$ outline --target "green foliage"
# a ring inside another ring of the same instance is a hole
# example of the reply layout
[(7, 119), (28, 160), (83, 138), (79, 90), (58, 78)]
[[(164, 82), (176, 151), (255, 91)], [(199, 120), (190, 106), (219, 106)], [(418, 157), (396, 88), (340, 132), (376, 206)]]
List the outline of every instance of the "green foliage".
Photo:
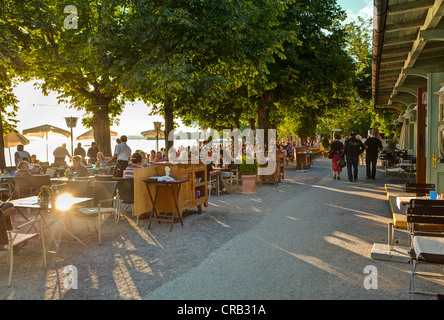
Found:
[(325, 150), (329, 148), (330, 144), (328, 136), (324, 136), (324, 138), (322, 140), (321, 144), (322, 146)]
[[(39, 0), (23, 1), (0, 0), (3, 10), (0, 14), (0, 54), (0, 93), (0, 104), (13, 106), (16, 102), (8, 91), (17, 72), (28, 78), (40, 79), (39, 86), (43, 93), (56, 92), (59, 101), (86, 112), (83, 123), (108, 137), (100, 141), (109, 144), (108, 124), (116, 122), (127, 100), (132, 101), (138, 98), (152, 106), (151, 113), (165, 116), (165, 129), (168, 133), (174, 126), (172, 117), (180, 117), (186, 125), (194, 121), (216, 129), (240, 127), (244, 124), (251, 126), (277, 128), (285, 135), (313, 136), (317, 133), (330, 134), (332, 128), (341, 128), (344, 132), (355, 131), (364, 136), (370, 126), (381, 126), (380, 132), (392, 132), (385, 116), (378, 115), (370, 108), (371, 54), (371, 38), (367, 32), (370, 22), (360, 19), (355, 23), (344, 25), (345, 13), (334, 0), (205, 0), (109, 0), (99, 1)], [(65, 29), (63, 22), (66, 17), (63, 8), (74, 3), (79, 12), (78, 29)]]
[(253, 175), (257, 174), (258, 168), (257, 158), (242, 156), (242, 162), (239, 167), (239, 170), (241, 174), (246, 175)]

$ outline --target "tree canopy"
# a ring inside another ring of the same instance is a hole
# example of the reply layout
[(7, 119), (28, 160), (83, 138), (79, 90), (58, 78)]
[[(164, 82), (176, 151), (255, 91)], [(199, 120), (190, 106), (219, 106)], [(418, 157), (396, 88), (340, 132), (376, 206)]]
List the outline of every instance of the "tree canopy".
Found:
[[(85, 112), (84, 124), (93, 128), (100, 150), (110, 155), (110, 124), (117, 121), (126, 100), (141, 99), (151, 106), (151, 113), (164, 115), (166, 136), (174, 127), (174, 118), (180, 117), (187, 125), (194, 121), (217, 129), (240, 127), (245, 124), (263, 129), (276, 128), (301, 137), (312, 136), (325, 126), (331, 125), (326, 120), (347, 110), (368, 110), (371, 75), (369, 37), (367, 31), (370, 22), (362, 20), (344, 25), (345, 13), (335, 0), (132, 0), (75, 1), (61, 0), (33, 0), (25, 2), (1, 0), (3, 10), (0, 14), (0, 40), (4, 45), (0, 50), (1, 87), (0, 102), (4, 105), (15, 105), (14, 98), (8, 93), (17, 74), (11, 66), (23, 66), (22, 76), (40, 80), (38, 87), (44, 93), (57, 92), (58, 101)], [(368, 126), (368, 119), (363, 116), (361, 127)], [(166, 140), (167, 149), (172, 144)]]

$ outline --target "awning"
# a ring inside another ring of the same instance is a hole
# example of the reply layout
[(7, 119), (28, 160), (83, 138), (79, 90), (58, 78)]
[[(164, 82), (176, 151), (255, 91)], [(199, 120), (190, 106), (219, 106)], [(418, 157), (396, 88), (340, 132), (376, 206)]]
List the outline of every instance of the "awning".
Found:
[(444, 72), (444, 23), (443, 19), (444, 11), (444, 0), (418, 0), (414, 1), (404, 0), (375, 0), (373, 39), (372, 84), (372, 92), (373, 106), (384, 106), (400, 110), (403, 105), (407, 106), (417, 101), (417, 88), (427, 86), (427, 73), (434, 72)]

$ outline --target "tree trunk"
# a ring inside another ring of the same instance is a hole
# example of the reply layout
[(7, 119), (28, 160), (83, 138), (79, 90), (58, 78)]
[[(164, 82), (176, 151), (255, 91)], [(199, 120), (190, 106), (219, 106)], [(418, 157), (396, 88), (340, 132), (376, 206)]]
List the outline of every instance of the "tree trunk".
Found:
[(108, 157), (112, 156), (111, 147), (110, 129), (109, 118), (109, 108), (108, 106), (109, 102), (105, 103), (99, 103), (97, 104), (102, 105), (94, 114), (94, 122), (93, 126), (94, 134), (94, 139), (98, 146), (99, 151), (103, 152), (104, 156)]
[(260, 101), (259, 103), (258, 118), (257, 122), (258, 126), (259, 129), (263, 129), (264, 131), (264, 150), (268, 150), (268, 129), (270, 129), (270, 125), (269, 112), (267, 104), (273, 101), (273, 93), (272, 91), (268, 91)]
[(169, 150), (172, 147), (174, 142), (168, 140), (168, 136), (171, 131), (174, 130), (174, 121), (173, 106), (173, 102), (171, 97), (167, 97), (164, 102), (164, 109), (165, 129), (165, 151), (167, 155)]
[[(1, 139), (0, 140), (0, 168), (3, 169), (6, 167), (5, 155), (4, 148), (4, 142), (3, 138)], [(3, 118), (1, 114), (0, 115), (0, 132), (2, 137), (4, 137), (3, 124)], [(12, 167), (12, 162), (11, 165)]]
[(256, 122), (255, 118), (251, 118), (247, 121), (249, 122), (250, 129), (254, 131), (255, 130), (255, 126)]

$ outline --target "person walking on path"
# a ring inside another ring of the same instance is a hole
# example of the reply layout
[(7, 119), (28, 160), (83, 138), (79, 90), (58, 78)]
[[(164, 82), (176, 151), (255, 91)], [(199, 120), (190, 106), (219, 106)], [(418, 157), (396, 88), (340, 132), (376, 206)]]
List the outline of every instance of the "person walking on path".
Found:
[(335, 179), (340, 180), (340, 173), (342, 172), (342, 168), (338, 164), (339, 160), (341, 159), (344, 146), (342, 142), (340, 142), (340, 140), (341, 136), (339, 134), (335, 134), (335, 139), (330, 145), (330, 152), (332, 155), (332, 159), (331, 157), (332, 163), (333, 177), (334, 181)]
[[(359, 159), (359, 165), (365, 165), (365, 157), (364, 152), (360, 154)], [(358, 135), (355, 137), (364, 143), (366, 141), (359, 135)]]
[[(361, 153), (365, 151), (365, 147), (361, 140), (357, 139), (355, 132), (351, 132), (349, 137), (345, 142), (343, 154), (345, 157), (347, 163), (347, 167), (348, 179), (351, 182), (356, 181), (358, 177), (358, 171), (359, 157)], [(352, 170), (353, 167), (353, 172)]]
[(364, 144), (366, 147), (366, 179), (370, 179), (375, 180), (376, 174), (376, 166), (379, 152), (383, 149), (382, 143), (378, 136), (378, 131), (374, 130), (371, 135), (371, 137), (366, 140)]
[(124, 170), (127, 168), (130, 159), (132, 154), (131, 155), (131, 150), (129, 146), (127, 144), (127, 136), (123, 135), (120, 137), (121, 143), (118, 144), (115, 149), (115, 152), (112, 158), (111, 158), (110, 162), (116, 161), (117, 160), (116, 164), (114, 168), (114, 177), (123, 177)]

